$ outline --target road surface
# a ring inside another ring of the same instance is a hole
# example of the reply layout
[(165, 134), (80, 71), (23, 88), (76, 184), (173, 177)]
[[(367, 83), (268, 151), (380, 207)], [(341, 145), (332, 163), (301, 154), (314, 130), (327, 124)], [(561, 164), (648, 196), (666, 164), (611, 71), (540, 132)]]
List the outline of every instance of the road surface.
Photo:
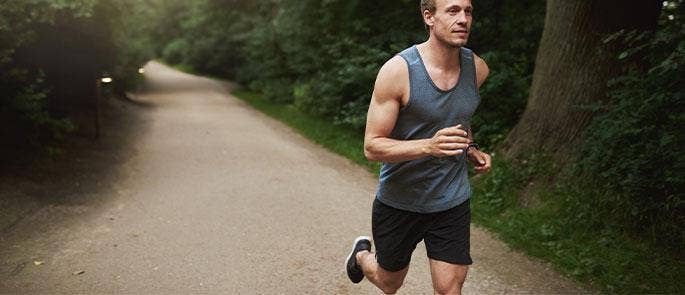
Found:
[[(145, 67), (150, 91), (135, 97), (135, 103), (109, 102), (120, 112), (105, 118), (103, 140), (90, 151), (73, 160), (63, 172), (53, 167), (35, 180), (16, 179), (0, 181), (1, 193), (9, 198), (33, 200), (36, 208), (0, 232), (0, 293), (88, 293), (150, 294), (193, 293), (249, 294), (380, 294), (366, 281), (356, 286), (347, 280), (343, 265), (353, 239), (359, 235), (370, 235), (370, 213), (377, 177), (347, 160), (311, 143), (283, 125), (257, 112), (229, 94), (226, 83), (181, 73), (154, 61)], [(545, 265), (512, 251), (486, 231), (474, 225), (472, 232), (472, 253), (474, 260), (465, 288), (465, 294), (565, 294), (586, 292)], [(424, 249), (421, 243), (414, 255), (402, 294), (432, 294), (430, 275)]]

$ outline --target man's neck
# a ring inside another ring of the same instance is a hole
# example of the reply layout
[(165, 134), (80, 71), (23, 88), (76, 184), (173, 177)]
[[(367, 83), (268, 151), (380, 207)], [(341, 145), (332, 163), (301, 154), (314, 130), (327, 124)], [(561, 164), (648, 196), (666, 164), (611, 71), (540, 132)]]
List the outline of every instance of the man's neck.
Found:
[(432, 66), (445, 70), (454, 70), (455, 68), (460, 66), (460, 54), (461, 52), (460, 47), (455, 47), (449, 46), (441, 42), (432, 36), (427, 41), (419, 45), (426, 56), (425, 57)]

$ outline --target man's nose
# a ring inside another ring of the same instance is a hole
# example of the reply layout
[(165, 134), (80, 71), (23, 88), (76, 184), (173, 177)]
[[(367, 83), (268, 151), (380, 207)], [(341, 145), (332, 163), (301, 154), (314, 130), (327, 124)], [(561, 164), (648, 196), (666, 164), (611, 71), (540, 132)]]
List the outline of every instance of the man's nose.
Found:
[(457, 14), (457, 24), (462, 25), (466, 25), (467, 23), (467, 21), (466, 12), (462, 10), (461, 12)]

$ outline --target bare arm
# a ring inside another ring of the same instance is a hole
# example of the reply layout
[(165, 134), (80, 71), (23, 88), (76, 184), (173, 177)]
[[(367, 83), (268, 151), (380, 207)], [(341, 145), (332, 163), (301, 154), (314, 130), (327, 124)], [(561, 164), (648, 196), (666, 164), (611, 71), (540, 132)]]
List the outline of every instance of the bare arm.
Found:
[(442, 157), (460, 155), (468, 144), (465, 131), (459, 125), (439, 130), (433, 138), (413, 140), (397, 140), (389, 137), (394, 128), (403, 101), (408, 95), (409, 90), (407, 65), (401, 57), (395, 56), (384, 65), (379, 72), (374, 88), (368, 112), (364, 144), (365, 156), (371, 161), (380, 161), (389, 163), (407, 161), (429, 156)]
[(476, 70), (476, 73), (477, 85), (479, 89), (483, 83), (484, 83), (488, 76), (490, 71), (488, 66), (484, 60), (474, 53)]
[[(474, 148), (469, 148), (467, 155), (469, 160), (474, 166), (477, 173), (487, 173), (491, 168), (491, 156), (488, 154)], [(477, 85), (479, 89), (488, 77), (489, 73), (489, 69), (485, 61), (478, 56), (474, 54), (475, 58)], [(469, 127), (468, 134), (469, 142), (473, 142), (472, 132)]]
[[(476, 79), (478, 90), (481, 87), (487, 78), (489, 74), (489, 68), (484, 60), (474, 53), (475, 58), (476, 72)], [(474, 142), (472, 134), (474, 134), (473, 133), (470, 127), (469, 127), (467, 131), (468, 133), (468, 137), (470, 142)]]
[[(483, 84), (487, 78), (489, 74), (489, 68), (484, 60), (474, 53), (476, 70), (476, 77), (477, 87), (480, 88)], [(469, 142), (474, 142), (473, 135), (473, 133), (470, 127), (466, 130), (468, 135)]]

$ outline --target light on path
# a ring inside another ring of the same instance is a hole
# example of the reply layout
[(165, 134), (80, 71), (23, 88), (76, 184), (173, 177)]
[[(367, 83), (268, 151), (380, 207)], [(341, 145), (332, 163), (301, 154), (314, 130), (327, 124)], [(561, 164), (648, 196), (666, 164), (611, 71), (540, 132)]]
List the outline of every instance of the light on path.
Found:
[(114, 80), (110, 77), (103, 77), (102, 79), (101, 77), (101, 82), (104, 83), (110, 83)]
[(139, 74), (144, 74), (145, 73), (145, 69), (143, 68), (139, 68), (138, 71)]

